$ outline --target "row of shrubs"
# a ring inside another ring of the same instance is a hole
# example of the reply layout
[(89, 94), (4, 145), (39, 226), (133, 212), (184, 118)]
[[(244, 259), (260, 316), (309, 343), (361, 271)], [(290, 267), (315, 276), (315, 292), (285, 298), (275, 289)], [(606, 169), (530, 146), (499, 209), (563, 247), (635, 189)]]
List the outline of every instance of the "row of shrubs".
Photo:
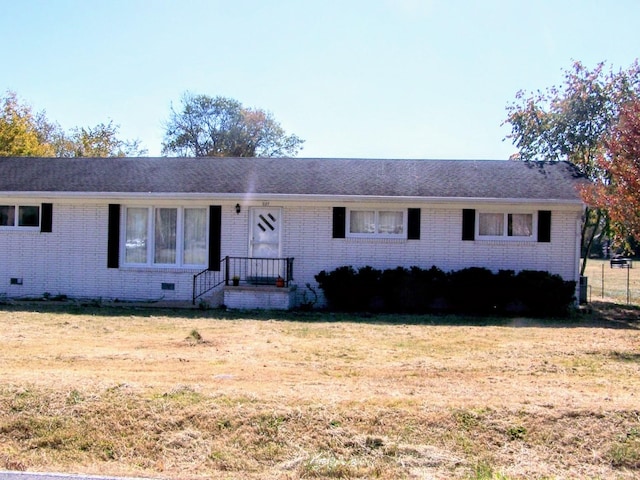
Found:
[(329, 272), (322, 270), (315, 278), (323, 292), (329, 308), (336, 311), (365, 311), (419, 313), (439, 312), (486, 315), (490, 314), (505, 315), (562, 316), (567, 314), (573, 304), (576, 282), (566, 281), (557, 275), (541, 271), (524, 270), (516, 274), (513, 270), (501, 270), (495, 274), (490, 269), (475, 267), (449, 272), (445, 272), (434, 266), (428, 269), (417, 267), (380, 270), (367, 266), (357, 270), (350, 266), (343, 266)]

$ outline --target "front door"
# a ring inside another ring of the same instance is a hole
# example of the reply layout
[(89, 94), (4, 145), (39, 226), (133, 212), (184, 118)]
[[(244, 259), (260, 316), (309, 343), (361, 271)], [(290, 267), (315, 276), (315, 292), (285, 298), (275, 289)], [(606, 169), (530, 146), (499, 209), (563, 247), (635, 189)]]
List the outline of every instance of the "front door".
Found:
[(253, 259), (249, 261), (249, 281), (261, 284), (272, 284), (278, 276), (284, 277), (284, 270), (280, 260), (276, 260), (280, 257), (281, 223), (281, 208), (260, 207), (251, 209), (250, 216), (251, 225), (250, 232), (250, 248), (249, 255)]
[(250, 257), (255, 258), (280, 258), (281, 217), (281, 212), (280, 208), (252, 208), (251, 213), (250, 246)]

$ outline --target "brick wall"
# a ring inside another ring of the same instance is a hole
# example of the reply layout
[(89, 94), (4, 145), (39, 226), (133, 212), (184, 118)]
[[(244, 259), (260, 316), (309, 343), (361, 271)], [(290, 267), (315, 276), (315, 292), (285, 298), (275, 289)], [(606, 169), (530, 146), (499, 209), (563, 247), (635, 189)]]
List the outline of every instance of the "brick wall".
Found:
[[(294, 278), (300, 298), (307, 282), (315, 285), (314, 275), (323, 270), (330, 270), (343, 265), (358, 267), (369, 265), (379, 269), (415, 266), (426, 268), (434, 265), (446, 271), (482, 265), (496, 271), (500, 269), (533, 269), (550, 271), (570, 280), (576, 280), (576, 237), (580, 212), (568, 209), (552, 210), (551, 243), (515, 241), (462, 241), (462, 206), (428, 205), (394, 205), (393, 209), (421, 207), (421, 240), (332, 239), (332, 204), (302, 205), (282, 202), (282, 257), (294, 257)], [(199, 270), (176, 268), (107, 268), (107, 204), (79, 204), (72, 202), (53, 202), (53, 231), (49, 233), (13, 230), (0, 230), (0, 249), (3, 253), (0, 266), (0, 295), (15, 297), (41, 295), (46, 292), (78, 297), (131, 300), (190, 300), (192, 293), (192, 277)], [(233, 202), (218, 202), (211, 200), (206, 204), (222, 204), (221, 256), (248, 256), (249, 206), (244, 204), (240, 214), (236, 214)], [(175, 290), (162, 290), (162, 283), (174, 283)], [(10, 278), (22, 278), (22, 285), (11, 285)]]
[[(577, 224), (581, 213), (574, 211), (553, 211), (552, 216), (551, 243), (524, 241), (462, 241), (462, 208), (421, 208), (421, 240), (392, 240), (332, 239), (332, 207), (291, 207), (286, 210), (286, 230), (283, 240), (283, 256), (295, 257), (294, 272), (296, 282), (299, 286), (299, 295), (304, 291), (306, 282), (315, 283), (313, 276), (322, 270), (331, 270), (342, 265), (350, 265), (356, 268), (368, 265), (379, 269), (394, 268), (398, 266), (428, 268), (434, 265), (445, 271), (456, 270), (468, 267), (486, 267), (494, 271), (502, 269), (522, 270), (527, 269), (548, 271), (569, 280), (577, 280), (576, 249)], [(312, 238), (311, 242), (299, 242), (300, 238)]]
[[(53, 203), (53, 228), (51, 233), (14, 230), (0, 231), (0, 251), (12, 253), (4, 256), (0, 270), (0, 295), (4, 294), (10, 297), (40, 296), (45, 293), (95, 299), (148, 300), (190, 300), (192, 295), (192, 279), (197, 270), (187, 269), (122, 268), (107, 269), (107, 229), (108, 205)], [(162, 290), (162, 283), (173, 283), (176, 290)], [(10, 285), (10, 278), (22, 278), (22, 285)]]

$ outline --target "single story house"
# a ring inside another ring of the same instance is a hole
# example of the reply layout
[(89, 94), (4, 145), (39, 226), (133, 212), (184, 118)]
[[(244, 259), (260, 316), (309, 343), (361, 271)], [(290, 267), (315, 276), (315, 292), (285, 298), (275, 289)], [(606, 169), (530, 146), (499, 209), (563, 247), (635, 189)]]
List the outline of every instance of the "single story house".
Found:
[(290, 308), (299, 303), (318, 272), (343, 266), (387, 268), (435, 265), (445, 271), (475, 266), (492, 269), (543, 270), (579, 282), (580, 230), (583, 205), (576, 187), (581, 180), (569, 163), (533, 164), (517, 161), (267, 158), (0, 158), (0, 296), (11, 298), (49, 295), (127, 301), (187, 301), (239, 307)]

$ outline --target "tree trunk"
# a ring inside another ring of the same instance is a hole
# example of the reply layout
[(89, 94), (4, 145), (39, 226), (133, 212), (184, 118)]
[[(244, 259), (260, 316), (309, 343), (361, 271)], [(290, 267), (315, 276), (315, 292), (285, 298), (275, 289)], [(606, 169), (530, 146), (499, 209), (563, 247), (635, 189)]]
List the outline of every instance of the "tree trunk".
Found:
[[(592, 211), (588, 206), (585, 210), (585, 221), (584, 219), (581, 235), (581, 248), (584, 248), (584, 254), (582, 261), (580, 272), (580, 276), (584, 276), (588, 259), (590, 254), (594, 239), (598, 232), (603, 213), (601, 209), (596, 209), (596, 219), (592, 225), (589, 221)], [(594, 227), (589, 234), (589, 227), (591, 226)]]

